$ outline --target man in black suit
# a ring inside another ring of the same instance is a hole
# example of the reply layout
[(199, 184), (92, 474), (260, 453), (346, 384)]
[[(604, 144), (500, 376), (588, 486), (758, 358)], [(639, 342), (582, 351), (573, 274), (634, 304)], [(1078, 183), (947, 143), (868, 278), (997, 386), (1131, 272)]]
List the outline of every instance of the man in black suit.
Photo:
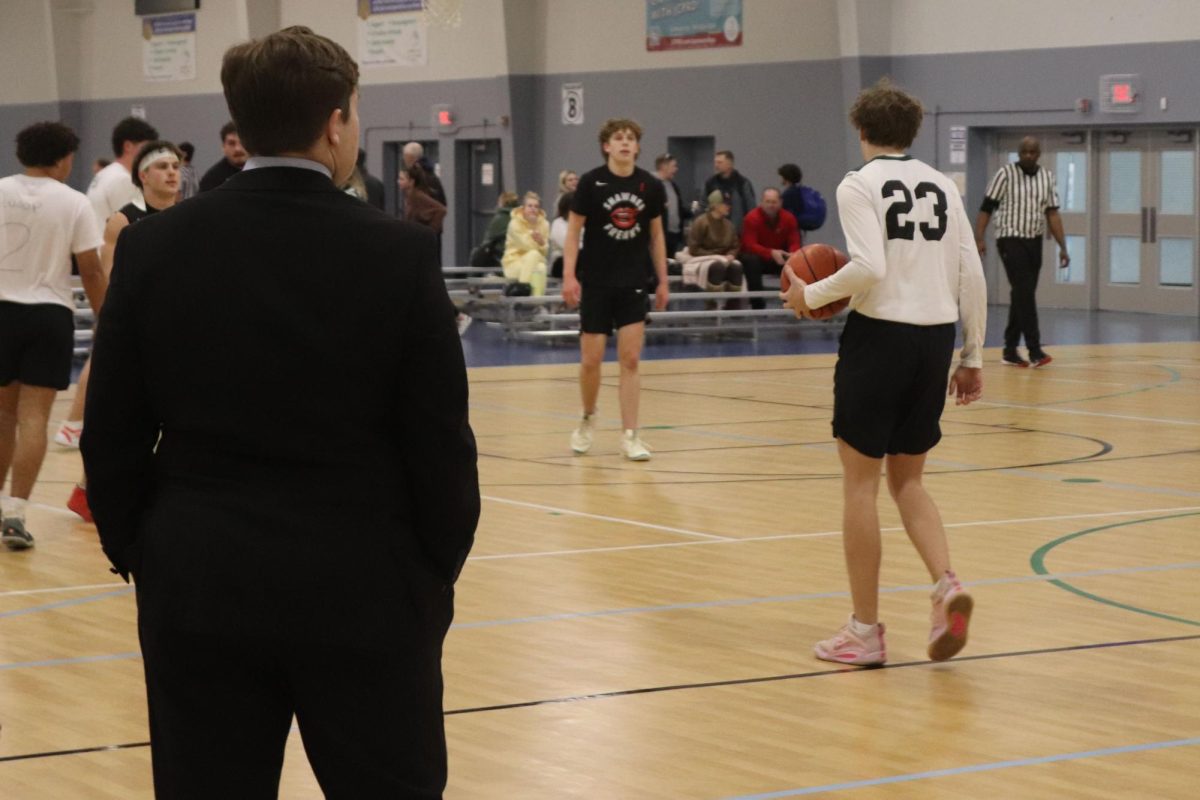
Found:
[(104, 550), (119, 574), (135, 577), (148, 698), (155, 788), (158, 798), (275, 798), (290, 724), (294, 714), (316, 776), (328, 797), (440, 798), (447, 778), (440, 649), (452, 616), (453, 586), (472, 543), (479, 509), (475, 440), (468, 423), (466, 373), (452, 306), (439, 274), (433, 233), (390, 217), (338, 190), (355, 165), (359, 135), (357, 66), (340, 45), (296, 26), (228, 50), (221, 73), (229, 108), (252, 159), (218, 189), (128, 228), (118, 240), (110, 289), (98, 329), (83, 448), (91, 504)]

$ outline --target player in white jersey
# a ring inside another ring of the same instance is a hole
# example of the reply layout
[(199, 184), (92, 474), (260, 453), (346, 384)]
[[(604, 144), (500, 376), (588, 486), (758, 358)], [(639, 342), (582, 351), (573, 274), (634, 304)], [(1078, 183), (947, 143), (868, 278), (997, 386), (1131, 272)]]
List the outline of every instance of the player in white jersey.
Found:
[[(923, 114), (920, 102), (884, 80), (859, 95), (849, 117), (858, 132), (865, 164), (847, 174), (837, 190), (838, 208), (851, 259), (838, 273), (807, 286), (787, 267), (791, 285), (783, 299), (799, 316), (849, 295), (851, 311), (840, 342), (835, 374), (833, 427), (844, 475), (843, 537), (854, 611), (843, 629), (814, 647), (818, 659), (867, 666), (886, 662), (885, 627), (878, 619), (878, 586), (881, 552), (877, 499), (881, 468), (886, 458), (887, 484), (909, 536), (935, 582), (928, 653), (933, 660), (949, 659), (964, 646), (973, 602), (952, 571), (946, 537), (937, 507), (921, 483), (927, 453), (941, 438), (939, 421), (948, 393), (962, 406), (978, 399), (982, 391), (982, 348), (986, 319), (986, 286), (971, 227), (955, 185), (939, 172), (905, 153), (918, 132)], [(962, 316), (963, 346), (957, 367), (950, 375), (957, 321)]]
[(70, 276), (71, 258), (74, 254), (88, 298), (97, 316), (108, 284), (97, 251), (102, 239), (85, 196), (65, 185), (80, 140), (70, 128), (55, 121), (30, 125), (17, 135), (17, 155), (24, 173), (0, 179), (0, 488), (11, 470), (10, 492), (0, 497), (0, 542), (14, 551), (32, 547), (35, 541), (25, 526), (25, 509), (45, 456), (47, 419), (57, 391), (69, 387), (74, 343), (74, 306)]

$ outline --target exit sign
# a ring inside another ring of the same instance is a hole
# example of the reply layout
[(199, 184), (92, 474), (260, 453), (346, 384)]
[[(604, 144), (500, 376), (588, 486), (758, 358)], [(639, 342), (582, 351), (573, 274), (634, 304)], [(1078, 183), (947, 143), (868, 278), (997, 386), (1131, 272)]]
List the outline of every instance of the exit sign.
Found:
[(433, 124), (435, 129), (442, 134), (453, 134), (458, 130), (459, 124), (456, 112), (452, 104), (437, 104), (433, 106)]
[(1102, 76), (1100, 82), (1100, 111), (1108, 113), (1135, 113), (1141, 111), (1143, 94), (1141, 76), (1136, 74), (1115, 74)]

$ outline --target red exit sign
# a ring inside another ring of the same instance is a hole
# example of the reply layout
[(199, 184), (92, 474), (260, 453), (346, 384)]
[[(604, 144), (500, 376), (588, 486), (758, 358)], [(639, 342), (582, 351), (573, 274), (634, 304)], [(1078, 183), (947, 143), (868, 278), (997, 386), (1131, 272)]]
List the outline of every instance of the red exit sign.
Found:
[(1111, 88), (1111, 103), (1119, 105), (1128, 105), (1134, 103), (1136, 99), (1136, 93), (1131, 83), (1114, 83)]

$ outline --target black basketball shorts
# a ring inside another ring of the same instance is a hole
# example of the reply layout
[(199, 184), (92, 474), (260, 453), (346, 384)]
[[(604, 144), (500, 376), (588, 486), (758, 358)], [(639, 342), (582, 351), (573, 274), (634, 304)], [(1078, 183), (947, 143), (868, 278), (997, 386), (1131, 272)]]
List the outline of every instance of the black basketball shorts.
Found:
[(923, 326), (871, 318), (857, 312), (850, 312), (839, 342), (838, 360), (835, 369), (833, 435), (863, 454), (877, 459), (887, 454), (922, 454), (933, 448), (941, 439), (940, 418), (944, 408), (956, 333), (954, 323)]
[(583, 287), (580, 309), (581, 333), (610, 335), (624, 326), (645, 321), (647, 310), (647, 294), (645, 288), (612, 287), (588, 285)]
[(68, 307), (55, 304), (26, 304), (0, 301), (0, 386), (6, 386), (15, 381), (28, 385), (62, 390), (68, 388), (70, 382), (74, 341), (74, 314)]

